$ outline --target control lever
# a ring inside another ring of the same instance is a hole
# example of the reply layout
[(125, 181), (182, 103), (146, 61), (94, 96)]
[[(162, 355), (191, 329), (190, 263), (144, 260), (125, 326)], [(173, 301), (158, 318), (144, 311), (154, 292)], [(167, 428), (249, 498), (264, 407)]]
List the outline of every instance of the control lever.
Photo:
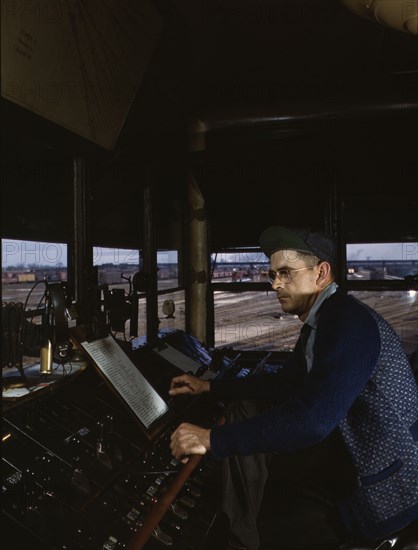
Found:
[(177, 519), (176, 518), (172, 519), (172, 514), (169, 510), (160, 521), (160, 525), (165, 529), (176, 534), (176, 535), (180, 535), (182, 532), (182, 526), (178, 523), (176, 523)]
[(47, 455), (43, 455), (41, 459), (40, 467), (41, 471), (42, 493), (43, 496), (54, 496), (54, 493), (52, 485), (52, 472), (51, 457)]
[(186, 494), (190, 494), (195, 500), (201, 497), (202, 493), (201, 490), (194, 486), (193, 485), (189, 480), (185, 485)]
[(26, 468), (22, 476), (22, 486), (23, 492), (24, 510), (27, 512), (36, 508), (36, 489), (35, 472), (29, 468)]
[(184, 520), (186, 520), (188, 517), (188, 513), (176, 502), (174, 502), (170, 504), (169, 508), (175, 515)]
[(99, 422), (97, 423), (98, 431), (98, 436), (96, 442), (96, 454), (97, 458), (100, 458), (100, 455), (105, 453), (105, 445), (104, 428), (104, 424), (103, 422)]
[(184, 495), (184, 496), (180, 498), (179, 502), (183, 504), (187, 507), (189, 508), (193, 508), (197, 505), (196, 504), (195, 500), (190, 497), (186, 495)]
[(96, 442), (96, 458), (109, 469), (112, 469), (112, 462), (108, 453), (109, 447), (109, 437), (106, 430), (105, 422), (99, 421), (97, 424), (98, 430), (98, 434)]
[(173, 544), (173, 540), (171, 536), (166, 533), (157, 525), (154, 530), (153, 532), (153, 536), (158, 540), (167, 546), (172, 546)]
[(88, 478), (79, 465), (81, 461), (80, 460), (79, 451), (80, 453), (80, 439), (75, 435), (73, 435), (66, 440), (66, 441), (77, 454), (72, 457), (72, 466), (73, 470), (72, 472), (71, 483), (75, 490), (82, 493), (91, 494), (91, 487), (90, 482)]

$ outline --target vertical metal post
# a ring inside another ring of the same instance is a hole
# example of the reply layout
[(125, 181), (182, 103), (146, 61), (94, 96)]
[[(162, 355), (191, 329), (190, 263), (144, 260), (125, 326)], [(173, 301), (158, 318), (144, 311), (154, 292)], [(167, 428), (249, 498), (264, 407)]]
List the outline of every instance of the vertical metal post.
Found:
[(149, 274), (149, 283), (146, 298), (147, 341), (150, 346), (157, 342), (158, 335), (158, 324), (159, 326), (158, 313), (157, 260), (157, 254), (155, 240), (155, 234), (153, 222), (153, 211), (152, 190), (148, 183), (144, 190), (144, 242), (143, 253), (144, 269), (145, 273)]
[(89, 274), (93, 261), (93, 253), (88, 230), (88, 200), (86, 169), (86, 162), (84, 158), (75, 158), (73, 162), (74, 208), (74, 258), (73, 262), (75, 273), (74, 279), (76, 307), (79, 315), (78, 323), (83, 323), (88, 322), (89, 282), (90, 279)]
[(342, 289), (346, 289), (346, 238), (344, 224), (344, 196), (339, 191), (336, 183), (335, 182), (330, 190), (331, 196), (331, 221), (329, 230), (330, 234), (336, 242), (337, 248), (337, 274), (336, 281)]
[(189, 179), (189, 199), (190, 219), (189, 242), (189, 282), (188, 286), (189, 306), (188, 310), (189, 316), (187, 325), (188, 329), (192, 335), (203, 342), (207, 342), (209, 332), (207, 325), (208, 316), (207, 314), (208, 304), (207, 300), (208, 294), (209, 263), (208, 256), (208, 247), (207, 220), (205, 208), (205, 201), (196, 181), (191, 173)]

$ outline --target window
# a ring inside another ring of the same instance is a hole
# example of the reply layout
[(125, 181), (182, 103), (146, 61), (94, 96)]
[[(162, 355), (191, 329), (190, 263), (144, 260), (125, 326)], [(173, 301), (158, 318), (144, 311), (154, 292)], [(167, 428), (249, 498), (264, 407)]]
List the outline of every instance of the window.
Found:
[[(127, 340), (131, 330), (130, 323), (135, 310), (133, 302), (133, 279), (135, 274), (139, 272), (142, 265), (142, 259), (139, 250), (115, 248), (93, 247), (93, 265), (97, 267), (97, 274), (98, 284), (101, 289), (101, 302), (108, 305), (108, 310), (106, 310), (107, 320), (116, 336)], [(144, 297), (138, 299), (138, 334), (146, 333), (146, 301)], [(105, 289), (110, 292), (105, 296)]]
[(294, 347), (298, 337), (301, 325), (298, 317), (283, 312), (274, 292), (270, 291), (271, 287), (268, 277), (268, 272), (270, 265), (269, 259), (259, 249), (247, 248), (219, 252), (211, 255), (212, 273), (212, 287), (214, 294), (214, 343), (215, 347), (229, 346), (240, 350), (258, 350), (291, 351)]
[(179, 287), (178, 258), (178, 250), (159, 250), (157, 253), (157, 273), (158, 289), (159, 291)]
[(2, 239), (2, 302), (26, 302), (26, 309), (35, 309), (41, 305), (45, 288), (45, 284), (38, 284), (43, 281), (52, 282), (62, 282), (67, 281), (67, 245), (63, 243), (56, 243), (8, 239)]
[(140, 254), (139, 250), (114, 248), (93, 247), (93, 265), (98, 267), (98, 284), (101, 285), (107, 284), (110, 288), (116, 287), (125, 289), (129, 293), (129, 281), (140, 268)]
[(182, 290), (178, 290), (173, 292), (161, 294), (158, 297), (158, 303), (159, 329), (185, 330), (185, 292)]
[[(67, 281), (67, 245), (63, 243), (56, 243), (10, 239), (2, 239), (2, 320), (4, 324), (5, 334), (21, 330), (21, 339), (16, 342), (16, 348), (12, 347), (9, 340), (2, 342), (2, 365), (16, 366), (21, 359), (23, 367), (33, 363), (33, 358), (37, 357), (39, 362), (39, 348), (44, 322), (42, 315), (45, 306), (46, 294), (46, 283), (59, 283)], [(76, 319), (70, 319), (67, 325), (72, 326), (76, 324)], [(20, 329), (15, 324), (12, 330), (13, 322), (19, 322)], [(20, 349), (20, 341), (24, 343)]]
[[(376, 243), (370, 242), (368, 243), (351, 243), (346, 245), (347, 267), (346, 280), (349, 293), (368, 305), (384, 317), (397, 333), (406, 352), (411, 353), (416, 349), (418, 342), (417, 322), (418, 314), (418, 301), (416, 291), (409, 288), (408, 277), (416, 277), (418, 270), (418, 242), (396, 242)], [(368, 286), (361, 285), (361, 281), (369, 281)]]
[(229, 346), (235, 349), (246, 350), (254, 349), (259, 350), (291, 351), (294, 347), (301, 327), (301, 323), (296, 315), (287, 314), (283, 312), (274, 292), (257, 291), (251, 292), (214, 291), (215, 336), (215, 347)]
[[(115, 313), (117, 320), (113, 327), (116, 336), (126, 339), (130, 336), (136, 336), (130, 334), (132, 309), (132, 295), (134, 278), (135, 274), (141, 271), (143, 266), (141, 250), (95, 247), (93, 251), (93, 261), (98, 270), (98, 284), (104, 288), (105, 284), (113, 294)], [(179, 285), (178, 274), (178, 252), (174, 250), (159, 250), (157, 254), (157, 280), (159, 296), (158, 303), (159, 329), (185, 329), (184, 291), (180, 290), (171, 293), (171, 289), (177, 289)], [(141, 288), (138, 292), (138, 336), (143, 336), (147, 333), (146, 312), (146, 299)], [(117, 294), (123, 290), (123, 295)], [(113, 315), (109, 316), (114, 319)]]
[(414, 242), (402, 243), (367, 243), (347, 244), (346, 250), (347, 264), (347, 280), (353, 281), (360, 280), (404, 280), (406, 276), (411, 276), (418, 273), (418, 243)]
[(215, 253), (211, 255), (211, 260), (212, 282), (229, 282), (233, 283), (244, 282), (268, 282), (267, 272), (270, 264), (268, 259), (265, 254), (257, 250), (248, 249), (243, 251), (238, 250), (226, 252)]

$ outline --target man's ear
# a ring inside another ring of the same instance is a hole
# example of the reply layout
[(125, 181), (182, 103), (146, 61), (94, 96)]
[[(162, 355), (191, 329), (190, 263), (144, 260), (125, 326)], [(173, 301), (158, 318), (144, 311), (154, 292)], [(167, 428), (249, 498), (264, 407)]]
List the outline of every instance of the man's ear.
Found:
[(319, 268), (317, 280), (319, 286), (323, 287), (327, 286), (332, 279), (332, 270), (331, 266), (328, 262), (324, 261), (323, 261), (319, 263)]

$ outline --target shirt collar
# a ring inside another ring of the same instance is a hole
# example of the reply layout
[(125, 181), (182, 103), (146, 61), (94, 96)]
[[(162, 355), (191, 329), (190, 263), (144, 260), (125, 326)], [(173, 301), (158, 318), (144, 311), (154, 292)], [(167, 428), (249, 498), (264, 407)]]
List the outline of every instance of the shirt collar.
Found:
[(318, 296), (314, 304), (310, 310), (308, 315), (304, 323), (310, 326), (311, 328), (316, 330), (319, 310), (323, 302), (330, 296), (338, 289), (337, 283), (333, 282), (327, 286)]

